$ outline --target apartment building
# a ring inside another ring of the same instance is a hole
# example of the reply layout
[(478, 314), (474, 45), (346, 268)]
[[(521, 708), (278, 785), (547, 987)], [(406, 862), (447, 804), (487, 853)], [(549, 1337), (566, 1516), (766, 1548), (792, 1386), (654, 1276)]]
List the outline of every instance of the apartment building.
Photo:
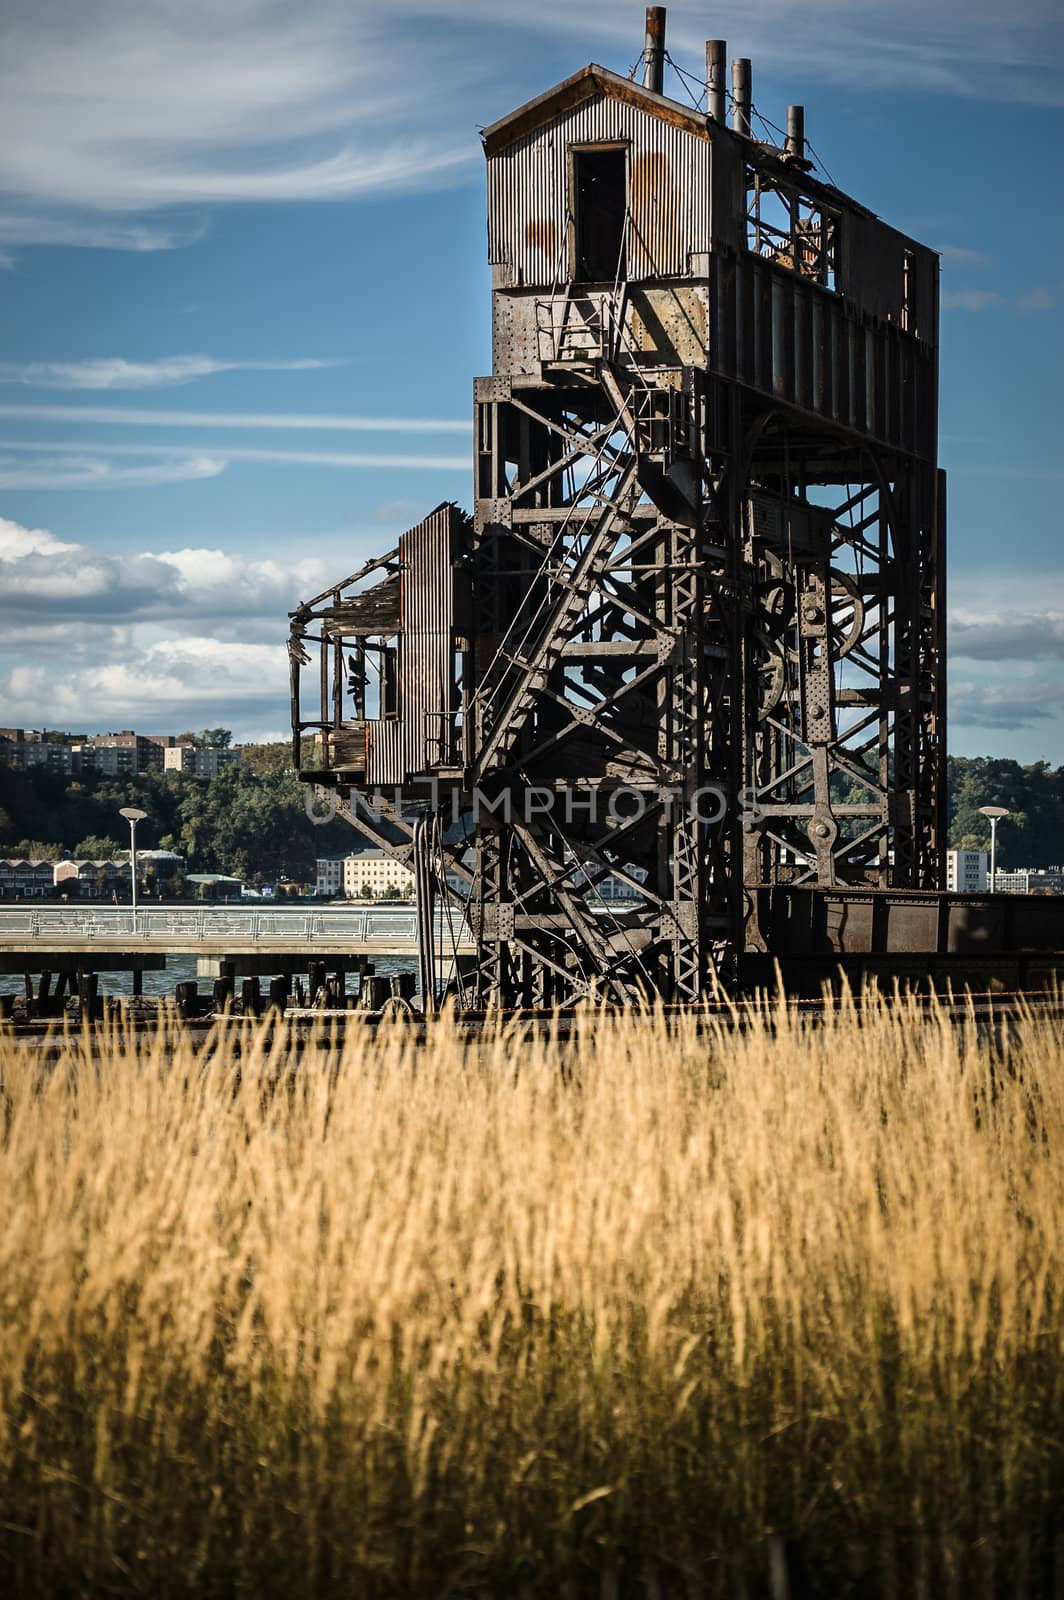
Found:
[(243, 753), (237, 748), (203, 747), (175, 743), (161, 750), (162, 764), (164, 770), (213, 779), (224, 769), (240, 765)]
[(371, 849), (350, 854), (343, 861), (343, 889), (347, 898), (361, 898), (368, 892), (376, 898), (399, 898), (413, 892), (414, 875), (411, 869), (395, 861), (382, 850)]
[(317, 896), (321, 898), (340, 898), (344, 892), (344, 857), (331, 857), (329, 858), (317, 858), (315, 888)]
[(5, 736), (9, 733), (22, 734), (24, 730), (5, 730), (0, 736), (0, 764), (19, 770), (46, 768), (68, 776), (74, 769), (72, 744), (20, 737), (11, 739)]
[(986, 892), (988, 887), (988, 858), (986, 850), (947, 850), (947, 878), (946, 887), (948, 892)]

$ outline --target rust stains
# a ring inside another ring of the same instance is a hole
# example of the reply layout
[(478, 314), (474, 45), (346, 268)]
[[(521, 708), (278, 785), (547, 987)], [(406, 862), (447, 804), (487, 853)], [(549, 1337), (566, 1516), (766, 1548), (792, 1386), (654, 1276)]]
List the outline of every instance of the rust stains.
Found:
[(557, 254), (557, 228), (554, 219), (531, 220), (525, 226), (525, 242), (530, 248), (539, 250), (553, 262)]
[(667, 156), (658, 150), (636, 156), (632, 164), (632, 209), (637, 235), (636, 245), (647, 258), (646, 264), (651, 272), (665, 273), (679, 256), (681, 249), (679, 208)]

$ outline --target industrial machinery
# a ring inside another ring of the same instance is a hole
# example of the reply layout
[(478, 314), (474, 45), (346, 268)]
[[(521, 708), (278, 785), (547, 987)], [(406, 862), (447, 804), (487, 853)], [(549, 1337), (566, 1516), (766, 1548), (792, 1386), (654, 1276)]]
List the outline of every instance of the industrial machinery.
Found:
[[(428, 837), (438, 891), (466, 901), (478, 951), (471, 980), (480, 1003), (544, 1006), (592, 995), (696, 1000), (721, 984), (734, 988), (794, 947), (796, 925), (828, 929), (822, 953), (855, 904), (941, 898), (944, 846), (944, 479), (937, 466), (938, 257), (829, 183), (808, 156), (802, 107), (790, 107), (786, 135), (754, 135), (749, 61), (732, 61), (730, 126), (725, 124), (725, 44), (708, 43), (704, 110), (664, 94), (664, 7), (649, 8), (641, 82), (592, 64), (485, 130), (494, 371), (474, 384), (474, 514), (442, 504), (385, 555), (292, 613), (292, 737), (301, 772), (378, 844), (406, 859)], [(865, 949), (893, 949), (882, 910)]]

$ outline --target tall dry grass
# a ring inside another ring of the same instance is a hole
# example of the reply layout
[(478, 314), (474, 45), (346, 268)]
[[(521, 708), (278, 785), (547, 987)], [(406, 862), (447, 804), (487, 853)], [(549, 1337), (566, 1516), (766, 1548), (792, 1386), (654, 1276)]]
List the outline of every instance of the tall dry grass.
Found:
[(391, 1595), (590, 1592), (604, 1574), (616, 1593), (729, 1593), (743, 1564), (754, 1595), (766, 1581), (765, 1534), (785, 1536), (813, 1594), (906, 1593), (948, 1568), (957, 1584), (983, 1551), (1002, 1574), (1025, 1562), (1033, 1595), (1051, 1566), (1064, 1501), (1061, 1285), (1064, 1281), (1064, 1036), (1060, 1024), (1028, 1019), (996, 1042), (897, 1002), (811, 1026), (785, 1011), (745, 1026), (588, 1015), (571, 1045), (506, 1031), (468, 1046), (445, 1023), (419, 1048), (402, 1029), (310, 1050), (297, 1061), (260, 1029), (245, 1031), (239, 1064), (223, 1031), (199, 1054), (177, 1030), (143, 1041), (114, 1032), (101, 1060), (75, 1035), (49, 1070), (0, 1041), (5, 1127), (0, 1166), (0, 1576), (16, 1594)]

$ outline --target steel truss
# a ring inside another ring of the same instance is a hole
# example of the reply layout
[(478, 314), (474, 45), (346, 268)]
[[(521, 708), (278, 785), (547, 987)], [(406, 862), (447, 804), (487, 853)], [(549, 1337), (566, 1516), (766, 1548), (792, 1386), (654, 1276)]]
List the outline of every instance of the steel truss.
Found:
[[(656, 372), (651, 382), (603, 361), (567, 386), (516, 389), (500, 378), (479, 381), (476, 394), (477, 484), (474, 591), (479, 607), (472, 715), (472, 780), (478, 792), (475, 921), (480, 941), (482, 998), (508, 1004), (546, 1004), (594, 991), (627, 997), (640, 992), (697, 998), (729, 954), (740, 900), (741, 842), (733, 803), (739, 775), (737, 541), (728, 535), (740, 501), (729, 473), (734, 451), (705, 451), (706, 406), (700, 373)], [(606, 878), (631, 890), (631, 903), (620, 908), (601, 893)]]
[[(589, 992), (693, 999), (740, 972), (743, 952), (764, 950), (752, 890), (766, 882), (937, 888), (942, 837), (942, 503), (935, 471), (914, 457), (888, 456), (787, 413), (698, 370), (641, 372), (600, 359), (541, 386), (515, 387), (506, 379), (479, 380), (476, 395), (477, 489), (473, 588), (478, 609), (470, 714), (471, 780), (479, 794), (474, 905), (482, 999), (509, 1005), (561, 1002)], [(606, 878), (633, 891), (623, 909), (601, 893)]]

